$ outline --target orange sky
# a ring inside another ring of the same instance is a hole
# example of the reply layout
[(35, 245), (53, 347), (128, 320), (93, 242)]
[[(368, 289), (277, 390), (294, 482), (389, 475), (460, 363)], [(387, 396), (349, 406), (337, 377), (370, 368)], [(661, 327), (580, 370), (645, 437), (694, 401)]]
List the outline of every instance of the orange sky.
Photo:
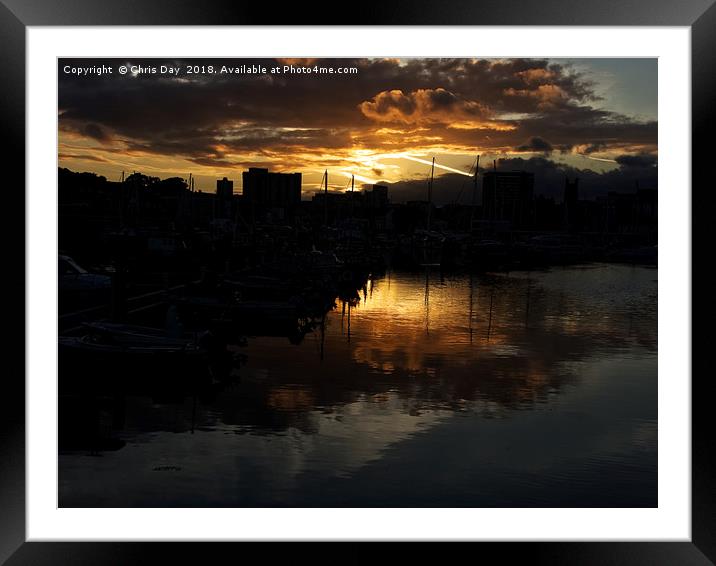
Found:
[[(513, 59), (507, 60), (429, 59), (401, 60), (310, 60), (310, 64), (356, 66), (359, 72), (354, 76), (178, 76), (111, 75), (78, 77), (60, 72), (59, 105), (59, 165), (77, 171), (93, 171), (115, 181), (132, 170), (159, 177), (195, 175), (199, 189), (214, 190), (216, 178), (230, 177), (240, 192), (240, 172), (253, 165), (303, 173), (304, 193), (317, 189), (325, 168), (329, 169), (330, 189), (345, 190), (354, 174), (357, 186), (383, 181), (394, 182), (427, 177), (430, 159), (437, 157), (436, 176), (448, 173), (468, 175), (479, 152), (482, 165), (489, 166), (493, 159), (541, 157), (573, 167), (601, 172), (616, 169), (623, 155), (654, 159), (657, 151), (655, 114), (635, 115), (628, 107), (655, 108), (656, 91), (639, 107), (632, 88), (619, 90), (629, 75), (613, 64), (614, 72), (582, 62)], [(107, 61), (72, 59), (73, 65), (96, 65)], [(131, 62), (153, 66), (163, 61), (144, 60)], [(652, 60), (641, 60), (647, 71), (656, 65)], [(253, 62), (230, 60), (231, 65)], [(261, 60), (269, 68), (272, 60)]]

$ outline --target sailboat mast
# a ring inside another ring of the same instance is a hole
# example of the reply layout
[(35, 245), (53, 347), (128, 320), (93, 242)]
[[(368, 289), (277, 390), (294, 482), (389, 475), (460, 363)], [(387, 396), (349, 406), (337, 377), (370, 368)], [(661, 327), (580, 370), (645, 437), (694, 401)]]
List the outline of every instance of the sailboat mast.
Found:
[(124, 190), (125, 174), (124, 169), (121, 174), (121, 185), (119, 191), (119, 224), (121, 229), (125, 228), (124, 227), (123, 209), (124, 203)]
[(493, 189), (493, 221), (497, 220), (497, 197), (498, 199), (497, 188), (498, 184), (497, 179), (497, 162), (496, 158), (493, 162), (493, 171), (495, 174), (492, 191)]
[(354, 182), (355, 178), (353, 173), (351, 176), (351, 192), (350, 199), (351, 207), (350, 205), (351, 215), (351, 220), (353, 219), (354, 211)]
[(435, 158), (433, 156), (432, 160), (430, 181), (428, 187), (428, 200), (427, 223), (427, 230), (430, 231), (432, 200), (432, 193), (434, 172)]
[(471, 209), (470, 230), (473, 230), (474, 219), (477, 196), (478, 176), (480, 155), (478, 154), (476, 158), (475, 173), (474, 171), (473, 186), (472, 205)]
[(326, 168), (324, 175), (325, 182), (324, 199), (324, 225), (327, 226), (328, 224), (328, 173)]

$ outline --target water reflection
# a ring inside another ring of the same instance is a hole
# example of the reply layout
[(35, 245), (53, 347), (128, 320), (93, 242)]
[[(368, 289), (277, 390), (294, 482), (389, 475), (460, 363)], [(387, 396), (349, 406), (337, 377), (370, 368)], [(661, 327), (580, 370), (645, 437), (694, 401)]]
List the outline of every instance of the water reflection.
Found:
[[(101, 441), (66, 443), (60, 458), (60, 505), (65, 506), (260, 506), (283, 505), (312, 506), (352, 505), (387, 506), (656, 506), (656, 270), (611, 264), (543, 271), (477, 276), (395, 272), (371, 279), (354, 294), (337, 298), (336, 306), (298, 346), (281, 337), (250, 337), (240, 382), (208, 392), (178, 395), (173, 402), (134, 393), (83, 400), (80, 405), (105, 408), (68, 412), (77, 430), (107, 430), (124, 445), (114, 450), (104, 449)], [(82, 426), (104, 413), (104, 428)]]

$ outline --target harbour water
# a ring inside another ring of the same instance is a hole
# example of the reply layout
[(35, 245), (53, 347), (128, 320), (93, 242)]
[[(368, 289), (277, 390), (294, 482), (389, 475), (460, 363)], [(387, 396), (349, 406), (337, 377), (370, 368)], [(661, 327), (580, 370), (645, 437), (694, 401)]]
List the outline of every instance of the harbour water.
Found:
[(59, 454), (59, 504), (63, 507), (336, 507), (656, 507), (657, 501), (657, 269), (615, 264), (591, 264), (538, 271), (475, 275), (391, 271), (373, 278), (349, 301), (337, 299), (335, 308), (299, 344), (284, 337), (248, 337), (248, 344), (235, 350), (246, 358), (236, 381), (208, 394), (167, 398), (133, 392), (107, 399), (76, 399), (72, 401), (116, 442), (101, 449), (65, 448)]

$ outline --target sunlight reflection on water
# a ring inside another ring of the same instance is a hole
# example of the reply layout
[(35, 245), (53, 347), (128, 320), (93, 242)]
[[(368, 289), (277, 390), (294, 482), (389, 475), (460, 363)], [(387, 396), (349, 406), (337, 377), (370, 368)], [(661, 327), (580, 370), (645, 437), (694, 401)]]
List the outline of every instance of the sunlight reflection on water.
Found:
[(657, 270), (623, 265), (592, 265), (541, 271), (477, 276), (395, 272), (370, 280), (353, 306), (339, 300), (324, 324), (296, 346), (284, 338), (250, 337), (240, 383), (220, 392), (214, 399), (170, 404), (153, 403), (150, 397), (125, 397), (119, 434), (128, 444), (99, 458), (79, 451), (60, 455), (60, 506), (656, 506), (657, 404)]

